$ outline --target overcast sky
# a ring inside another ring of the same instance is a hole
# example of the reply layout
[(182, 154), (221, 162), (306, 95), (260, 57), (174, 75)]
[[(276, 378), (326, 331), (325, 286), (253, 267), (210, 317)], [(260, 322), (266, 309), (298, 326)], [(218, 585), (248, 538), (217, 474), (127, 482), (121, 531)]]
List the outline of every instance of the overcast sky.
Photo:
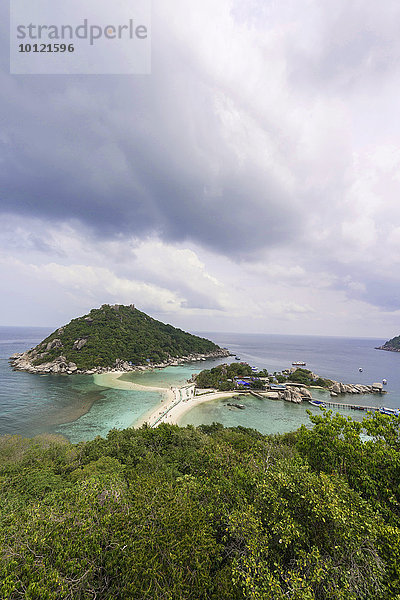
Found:
[(0, 324), (58, 326), (104, 303), (130, 303), (157, 318), (192, 331), (223, 331), (391, 337), (400, 333), (400, 6), (398, 0), (217, 0), (152, 0), (152, 75), (98, 76), (18, 76), (9, 74), (6, 2), (1, 4), (0, 160), (1, 227), (0, 232)]

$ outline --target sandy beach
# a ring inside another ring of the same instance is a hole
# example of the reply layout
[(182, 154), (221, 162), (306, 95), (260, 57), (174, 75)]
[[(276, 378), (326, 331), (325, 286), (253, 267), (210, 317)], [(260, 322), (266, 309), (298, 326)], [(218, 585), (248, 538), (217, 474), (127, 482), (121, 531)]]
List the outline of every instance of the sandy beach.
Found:
[[(190, 400), (184, 402), (182, 401), (173, 406), (159, 421), (159, 423), (165, 422), (179, 425), (180, 419), (188, 412), (199, 405), (206, 402), (218, 399), (229, 398), (239, 395), (236, 392), (215, 392), (211, 391), (211, 392), (197, 396)], [(150, 426), (151, 422), (149, 422)]]
[(104, 387), (117, 389), (137, 391), (158, 392), (160, 395), (160, 401), (157, 406), (138, 419), (135, 420), (131, 425), (131, 427), (140, 427), (146, 422), (150, 424), (154, 423), (157, 419), (159, 415), (173, 407), (176, 400), (175, 394), (171, 388), (152, 386), (142, 385), (135, 382), (126, 381), (119, 378), (126, 373), (122, 371), (94, 375), (94, 382), (98, 385)]
[(146, 423), (151, 427), (157, 426), (162, 423), (166, 423), (179, 425), (182, 417), (194, 408), (203, 403), (218, 399), (229, 398), (237, 396), (237, 392), (217, 392), (211, 391), (186, 401), (176, 400), (174, 392), (171, 392), (173, 397), (165, 403), (157, 407), (148, 413), (142, 418), (136, 421), (132, 426), (135, 427), (139, 427)]
[(145, 423), (152, 427), (163, 422), (167, 422), (173, 424), (178, 424), (183, 415), (204, 402), (237, 396), (237, 392), (216, 392), (214, 391), (206, 392), (187, 401), (178, 400), (178, 396), (174, 391), (175, 388), (169, 388), (143, 385), (133, 382), (126, 381), (119, 379), (124, 372), (107, 373), (94, 375), (94, 382), (99, 386), (117, 389), (140, 391), (158, 392), (160, 395), (160, 403), (154, 408), (132, 423), (131, 427), (139, 428)]

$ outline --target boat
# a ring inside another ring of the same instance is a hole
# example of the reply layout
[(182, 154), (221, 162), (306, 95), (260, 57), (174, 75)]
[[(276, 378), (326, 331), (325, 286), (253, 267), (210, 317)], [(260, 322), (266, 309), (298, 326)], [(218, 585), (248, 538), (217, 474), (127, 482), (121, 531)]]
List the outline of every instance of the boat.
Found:
[(235, 356), (235, 360), (239, 360), (240, 362), (241, 358), (239, 356)]
[(234, 407), (240, 409), (245, 409), (245, 405), (241, 404), (228, 402), (227, 405), (227, 406)]
[(359, 371), (359, 372), (363, 372), (363, 370), (360, 366)]
[(397, 409), (386, 407), (380, 407), (378, 411), (382, 414), (394, 416), (400, 417), (400, 410), (398, 407)]
[(294, 361), (296, 362), (292, 362), (292, 366), (306, 366), (306, 362), (302, 361)]
[(387, 385), (387, 380), (385, 379), (383, 379), (382, 382), (383, 385)]
[(308, 402), (312, 405), (317, 407), (326, 408), (326, 406), (325, 402), (318, 400), (309, 400)]

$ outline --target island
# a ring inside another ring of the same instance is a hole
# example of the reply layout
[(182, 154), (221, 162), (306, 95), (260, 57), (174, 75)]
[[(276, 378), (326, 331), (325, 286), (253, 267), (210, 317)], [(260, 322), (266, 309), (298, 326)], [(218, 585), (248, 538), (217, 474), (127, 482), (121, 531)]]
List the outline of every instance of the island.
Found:
[(9, 358), (14, 369), (42, 374), (93, 374), (113, 371), (124, 372), (180, 364), (184, 362), (229, 356), (230, 352), (207, 339), (193, 335), (171, 325), (162, 323), (137, 309), (133, 304), (128, 306), (103, 304), (100, 308), (91, 310), (88, 314), (72, 320), (70, 323), (56, 330), (35, 347), (23, 353), (18, 353)]
[(387, 341), (381, 346), (374, 348), (376, 349), (389, 351), (394, 352), (400, 352), (400, 335), (399, 335)]

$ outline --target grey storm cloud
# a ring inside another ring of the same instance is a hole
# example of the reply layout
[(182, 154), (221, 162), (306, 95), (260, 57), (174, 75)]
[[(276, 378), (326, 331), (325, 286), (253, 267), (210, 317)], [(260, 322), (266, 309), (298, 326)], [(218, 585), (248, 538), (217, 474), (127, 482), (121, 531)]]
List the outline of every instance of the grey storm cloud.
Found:
[[(267, 245), (275, 245), (294, 235), (302, 217), (270, 166), (254, 165), (251, 157), (239, 158), (224, 134), (224, 127), (215, 109), (215, 81), (204, 79), (195, 64), (183, 54), (183, 48), (161, 41), (158, 50), (155, 43), (152, 75), (148, 77), (11, 77), (3, 73), (1, 103), (2, 127), (0, 141), (1, 166), (0, 173), (1, 206), (4, 212), (30, 215), (53, 220), (78, 220), (102, 236), (122, 235), (143, 237), (153, 233), (168, 241), (191, 240), (223, 253), (245, 254)], [(157, 40), (157, 20), (153, 34)]]
[[(1, 108), (6, 119), (1, 146), (2, 164), (0, 181), (3, 210), (57, 219), (77, 219), (92, 227), (102, 235), (119, 233), (142, 236), (154, 231), (167, 240), (182, 240), (188, 238), (215, 248), (253, 249), (265, 244), (267, 228), (270, 242), (276, 242), (282, 234), (282, 222), (289, 231), (293, 217), (287, 209), (288, 200), (271, 174), (258, 172), (250, 165), (238, 166), (221, 140), (217, 128), (211, 128), (208, 136), (209, 154), (206, 161), (188, 134), (189, 123), (169, 111), (159, 115), (153, 108), (159, 99), (156, 82), (152, 81), (134, 86), (117, 85), (120, 93), (130, 100), (117, 117), (108, 115), (103, 91), (83, 89), (80, 84), (73, 84), (77, 105), (69, 110), (61, 98), (68, 89), (52, 89), (50, 84), (42, 94), (31, 93), (29, 82), (22, 82), (14, 92), (37, 106), (33, 114), (26, 114), (26, 106), (12, 103)], [(214, 177), (210, 170), (209, 159), (221, 164), (221, 173), (216, 177), (217, 193), (207, 193), (207, 183)], [(79, 96), (82, 92), (84, 105), (89, 100), (93, 105), (84, 110), (79, 107)], [(168, 124), (173, 119), (175, 126), (171, 132)], [(100, 96), (101, 107), (96, 106)]]

